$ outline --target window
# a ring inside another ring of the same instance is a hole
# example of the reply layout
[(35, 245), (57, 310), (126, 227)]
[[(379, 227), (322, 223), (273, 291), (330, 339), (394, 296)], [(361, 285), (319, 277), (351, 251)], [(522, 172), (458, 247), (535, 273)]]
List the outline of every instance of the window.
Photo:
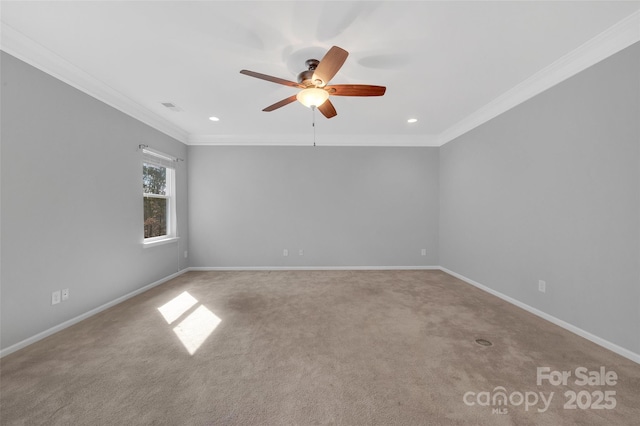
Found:
[(169, 157), (147, 149), (143, 149), (143, 180), (144, 244), (168, 240), (176, 237), (175, 178), (174, 160)]

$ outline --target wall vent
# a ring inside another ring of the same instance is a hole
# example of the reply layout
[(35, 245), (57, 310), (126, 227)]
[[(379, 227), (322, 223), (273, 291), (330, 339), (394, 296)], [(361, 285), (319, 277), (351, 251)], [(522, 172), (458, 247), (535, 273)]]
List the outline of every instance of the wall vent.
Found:
[(174, 104), (170, 102), (161, 102), (162, 105), (167, 108), (175, 112), (179, 112), (183, 111), (181, 108)]

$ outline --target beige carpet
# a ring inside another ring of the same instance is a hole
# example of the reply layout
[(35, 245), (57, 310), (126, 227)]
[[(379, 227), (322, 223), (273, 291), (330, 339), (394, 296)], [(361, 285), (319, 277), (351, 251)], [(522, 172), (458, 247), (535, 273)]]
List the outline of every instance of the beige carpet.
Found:
[[(0, 383), (0, 418), (2, 425), (357, 425), (541, 424), (630, 425), (640, 420), (640, 366), (439, 271), (288, 271), (280, 272), (190, 272), (2, 359)], [(616, 373), (616, 384), (588, 386), (576, 384), (575, 370), (600, 371), (601, 366)], [(572, 371), (566, 385), (537, 384), (537, 367), (549, 367), (551, 371)], [(565, 407), (574, 391), (577, 397), (574, 410)], [(503, 386), (508, 401), (494, 400), (501, 390)], [(486, 347), (474, 342), (480, 337), (494, 343)]]

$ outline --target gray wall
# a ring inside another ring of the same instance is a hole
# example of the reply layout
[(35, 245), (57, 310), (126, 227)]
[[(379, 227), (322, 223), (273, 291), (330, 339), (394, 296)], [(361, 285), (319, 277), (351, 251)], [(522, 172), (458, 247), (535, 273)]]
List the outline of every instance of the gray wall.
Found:
[[(189, 247), (191, 267), (408, 266), (440, 265), (632, 351), (640, 354), (640, 82), (640, 45), (634, 45), (440, 148), (272, 147), (188, 147), (90, 97), (8, 55), (2, 53), (1, 132), (1, 348), (6, 348), (188, 266), (181, 252)], [(190, 160), (178, 166), (180, 242), (143, 250), (141, 243), (140, 142)], [(57, 305), (50, 305), (51, 290), (71, 288), (71, 300)], [(537, 280), (547, 280), (547, 293), (537, 292)], [(282, 248), (290, 249), (289, 257), (282, 257)], [(427, 256), (420, 256), (420, 248), (427, 248)]]
[[(186, 146), (3, 52), (1, 58), (1, 206), (1, 348), (6, 348), (184, 268), (187, 260), (178, 254), (187, 247), (187, 205), (186, 164), (182, 163), (177, 169), (179, 231), (182, 237), (179, 242), (146, 249), (142, 247), (141, 155), (136, 148), (142, 143), (186, 159)], [(70, 288), (70, 300), (51, 306), (51, 291)]]
[[(438, 148), (322, 147), (233, 147), (189, 146), (189, 187), (190, 267), (330, 266), (416, 266), (437, 265), (438, 191)], [(289, 250), (289, 257), (283, 257), (282, 253), (285, 248)], [(427, 248), (427, 256), (421, 256), (421, 248)], [(304, 249), (304, 256), (298, 256), (298, 249)]]
[[(440, 265), (636, 353), (640, 353), (640, 124), (640, 44), (636, 44), (592, 67), (442, 147), (440, 153)], [(538, 292), (538, 279), (547, 281), (546, 294)]]

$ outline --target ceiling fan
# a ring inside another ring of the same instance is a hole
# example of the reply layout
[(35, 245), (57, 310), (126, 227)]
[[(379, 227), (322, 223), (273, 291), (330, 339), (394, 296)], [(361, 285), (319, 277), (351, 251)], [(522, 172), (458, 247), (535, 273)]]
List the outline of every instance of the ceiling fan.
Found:
[(297, 100), (307, 107), (316, 108), (328, 119), (338, 115), (329, 98), (331, 96), (383, 96), (386, 90), (384, 86), (344, 84), (328, 85), (329, 81), (335, 76), (346, 60), (349, 52), (334, 45), (319, 62), (317, 59), (310, 59), (305, 62), (308, 69), (297, 75), (298, 83), (248, 70), (241, 70), (239, 73), (275, 83), (302, 89), (300, 92), (264, 108), (263, 111), (270, 112), (289, 104)]

